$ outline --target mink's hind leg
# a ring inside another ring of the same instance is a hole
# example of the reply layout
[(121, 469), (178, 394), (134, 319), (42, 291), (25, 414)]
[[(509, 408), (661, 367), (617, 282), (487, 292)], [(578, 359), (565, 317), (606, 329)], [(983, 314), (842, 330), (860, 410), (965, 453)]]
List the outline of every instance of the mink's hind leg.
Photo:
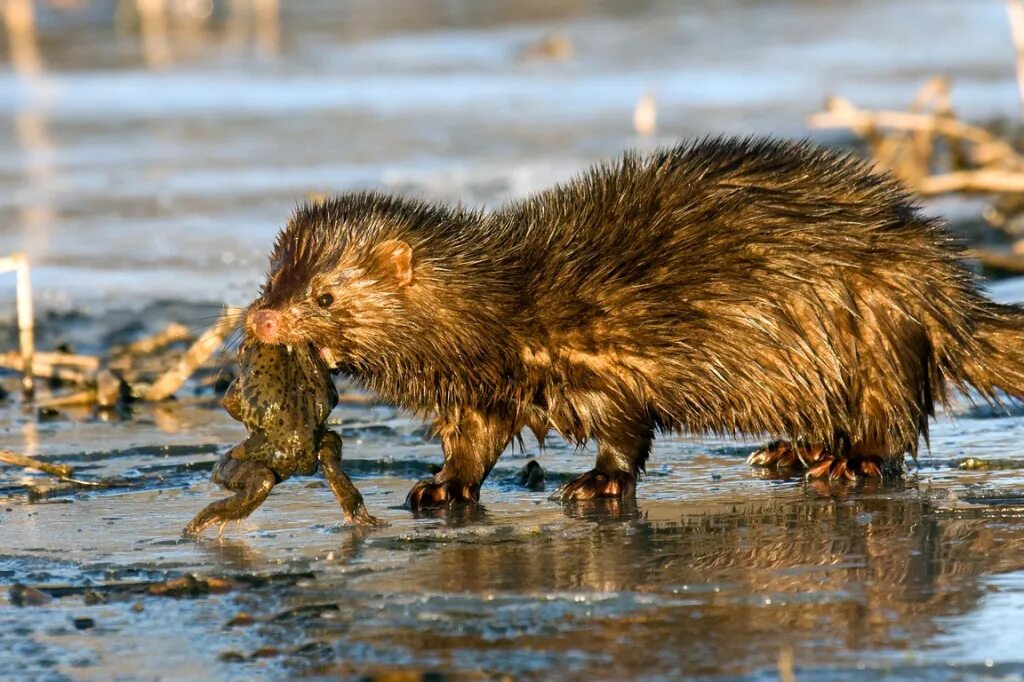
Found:
[(260, 463), (249, 460), (236, 459), (233, 455), (241, 448), (244, 452), (244, 443), (234, 448), (223, 456), (214, 467), (211, 478), (216, 483), (234, 492), (234, 496), (213, 502), (196, 515), (183, 531), (183, 536), (196, 536), (210, 526), (220, 522), (222, 527), (227, 521), (245, 519), (266, 499), (276, 482), (276, 476), (270, 469)]
[(340, 504), (349, 523), (367, 526), (379, 526), (388, 524), (367, 513), (361, 494), (341, 468), (342, 440), (335, 432), (327, 430), (322, 437), (321, 446), (318, 454), (324, 475), (330, 488)]
[[(854, 481), (866, 479), (897, 479), (904, 473), (903, 462), (903, 453), (906, 449), (883, 444), (853, 444), (846, 454), (837, 456), (827, 455), (818, 463), (808, 468), (804, 478), (813, 479), (826, 479), (830, 481)], [(895, 449), (899, 455), (880, 455), (876, 453), (885, 453)]]
[(833, 481), (855, 481), (862, 478), (883, 478), (898, 477), (902, 472), (902, 457), (887, 457), (871, 453), (885, 450), (863, 446), (853, 446), (844, 454), (836, 454), (824, 444), (811, 444), (800, 442), (774, 441), (752, 453), (747, 460), (748, 465), (781, 472), (805, 471), (804, 476), (809, 479), (827, 479)]
[(747, 460), (749, 466), (784, 472), (789, 472), (809, 469), (819, 464), (825, 459), (833, 460), (832, 456), (825, 444), (811, 444), (804, 442), (794, 442), (780, 440), (769, 443), (750, 454)]
[(513, 437), (512, 421), (500, 415), (487, 414), (472, 410), (465, 410), (456, 420), (439, 419), (435, 426), (441, 437), (445, 460), (441, 470), (431, 478), (421, 480), (413, 486), (406, 499), (406, 507), (414, 510), (424, 508), (445, 506), (454, 502), (478, 502), (480, 486)]
[(595, 468), (557, 489), (550, 499), (565, 501), (579, 501), (603, 498), (629, 499), (635, 495), (637, 477), (649, 456), (654, 436), (653, 425), (639, 420), (633, 421), (617, 421), (615, 427), (597, 435), (598, 454)]
[(877, 457), (835, 457), (829, 456), (819, 463), (807, 469), (805, 479), (827, 479), (831, 481), (855, 481), (862, 478), (877, 479), (890, 476), (889, 467), (885, 458)]

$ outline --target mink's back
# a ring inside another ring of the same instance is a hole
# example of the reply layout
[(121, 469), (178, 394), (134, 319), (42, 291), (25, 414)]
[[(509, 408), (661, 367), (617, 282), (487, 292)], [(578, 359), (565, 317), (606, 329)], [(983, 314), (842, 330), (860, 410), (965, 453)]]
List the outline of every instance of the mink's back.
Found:
[(524, 283), (540, 310), (553, 311), (568, 305), (595, 306), (595, 312), (633, 311), (639, 320), (658, 313), (643, 301), (676, 317), (679, 305), (705, 298), (742, 301), (784, 293), (769, 287), (794, 285), (849, 269), (853, 273), (890, 272), (893, 265), (923, 271), (937, 263), (961, 273), (950, 238), (935, 222), (919, 215), (906, 193), (896, 182), (873, 171), (857, 158), (804, 144), (766, 140), (710, 139), (647, 156), (632, 153), (611, 164), (600, 165), (576, 179), (500, 209), (494, 217), (517, 243), (512, 249), (523, 263)]
[[(537, 195), (503, 207), (490, 218), (507, 237), (522, 295), (524, 337), (556, 357), (568, 358), (562, 378), (578, 386), (618, 384), (616, 390), (653, 412), (663, 424), (693, 432), (814, 434), (874, 442), (913, 450), (937, 399), (945, 400), (946, 379), (961, 376), (959, 366), (972, 350), (973, 320), (984, 305), (969, 272), (959, 264), (953, 242), (937, 222), (921, 215), (899, 184), (852, 157), (800, 143), (743, 139), (709, 139), (650, 155), (631, 154)], [(578, 394), (548, 398), (562, 404), (580, 400)], [(592, 369), (593, 382), (578, 373), (581, 363)]]

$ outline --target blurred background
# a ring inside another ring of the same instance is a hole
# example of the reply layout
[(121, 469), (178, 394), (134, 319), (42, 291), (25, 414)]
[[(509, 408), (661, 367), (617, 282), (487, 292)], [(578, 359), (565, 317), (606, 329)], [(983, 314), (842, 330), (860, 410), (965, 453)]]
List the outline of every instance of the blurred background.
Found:
[[(566, 178), (594, 160), (711, 133), (770, 134), (835, 141), (844, 135), (811, 132), (804, 121), (836, 92), (863, 106), (902, 108), (929, 76), (950, 76), (958, 115), (976, 122), (1019, 117), (1012, 43), (1002, 0), (813, 0), (797, 1), (517, 0), (0, 0), (3, 11), (0, 82), (0, 254), (21, 249), (31, 254), (38, 307), (60, 311), (133, 307), (159, 298), (244, 304), (254, 295), (273, 236), (298, 201), (367, 186), (443, 200), (492, 205)], [(0, 279), (0, 301), (13, 306), (13, 275)]]

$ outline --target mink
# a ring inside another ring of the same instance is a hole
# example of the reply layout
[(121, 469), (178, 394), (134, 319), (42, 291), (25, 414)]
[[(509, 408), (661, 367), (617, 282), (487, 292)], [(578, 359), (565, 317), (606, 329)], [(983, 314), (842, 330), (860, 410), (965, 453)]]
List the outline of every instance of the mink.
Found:
[(797, 469), (836, 481), (902, 474), (906, 454), (916, 457), (938, 404), (972, 390), (988, 401), (1024, 397), (1024, 315), (1021, 308), (988, 301), (941, 221), (923, 214), (902, 185), (855, 157), (802, 142), (761, 139), (708, 138), (650, 154), (630, 153), (548, 189), (489, 211), (433, 203), (377, 192), (351, 193), (297, 209), (275, 242), (266, 283), (246, 314), (246, 331), (257, 342), (312, 345), (335, 367), (387, 402), (432, 417), (445, 457), (440, 473), (415, 485), (406, 502), (414, 508), (478, 500), (480, 486), (500, 455), (525, 427), (543, 437), (551, 429), (578, 446), (596, 441), (596, 467), (558, 489), (561, 500), (631, 497), (659, 431), (777, 439), (751, 455), (751, 465)]

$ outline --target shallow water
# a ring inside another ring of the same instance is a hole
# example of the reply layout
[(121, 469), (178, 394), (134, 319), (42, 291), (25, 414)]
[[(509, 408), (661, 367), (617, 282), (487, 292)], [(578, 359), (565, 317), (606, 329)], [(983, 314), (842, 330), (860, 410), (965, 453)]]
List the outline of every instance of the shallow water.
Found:
[[(659, 441), (635, 508), (564, 507), (516, 486), (514, 474), (538, 449), (506, 454), (483, 489), (482, 507), (416, 517), (399, 508), (410, 485), (441, 461), (439, 445), (422, 439), (422, 425), (386, 407), (340, 407), (334, 414), (345, 437), (345, 466), (387, 528), (366, 534), (344, 527), (330, 492), (316, 478), (287, 481), (247, 520), (218, 539), (182, 542), (177, 535), (193, 514), (223, 493), (208, 481), (210, 466), (244, 431), (210, 400), (181, 392), (182, 400), (118, 416), (70, 411), (48, 421), (12, 402), (0, 403), (0, 447), (71, 464), (82, 477), (121, 477), (122, 489), (29, 492), (47, 478), (0, 469), (0, 586), (33, 585), (52, 598), (43, 606), (0, 604), (0, 669), (5, 677), (43, 679), (353, 678), (435, 672), (451, 679), (677, 679), (682, 675), (726, 679), (777, 679), (792, 664), (798, 679), (1022, 679), (1024, 667), (1024, 468), (958, 469), (962, 459), (1023, 460), (1024, 412), (964, 407), (935, 424), (931, 446), (902, 485), (839, 489), (756, 477), (743, 462), (754, 443), (668, 438)], [(82, 15), (40, 8), (39, 69), (16, 65), (0, 73), (0, 252), (23, 248), (32, 254), (44, 346), (66, 340), (91, 353), (175, 319), (196, 324), (213, 313), (189, 301), (245, 302), (255, 290), (273, 234), (305, 193), (376, 186), (441, 199), (493, 204), (566, 177), (593, 159), (710, 132), (805, 134), (801, 120), (833, 92), (867, 105), (902, 106), (925, 78), (941, 70), (953, 74), (957, 109), (976, 118), (1017, 114), (1003, 2), (949, 0), (689, 3), (651, 2), (284, 2), (277, 41), (219, 7), (212, 23), (172, 22), (166, 54), (146, 52), (130, 25), (113, 30), (114, 3), (92, 2)], [(590, 466), (590, 457), (552, 439), (541, 456), (549, 488)], [(191, 574), (229, 578), (231, 590), (180, 598), (148, 594), (152, 584)], [(633, 136), (630, 119), (635, 100), (649, 87), (658, 93), (660, 127), (653, 139)], [(523, 51), (552, 29), (567, 32), (576, 55), (565, 61), (526, 59)], [(1003, 300), (1024, 300), (1024, 280), (996, 286)], [(10, 301), (12, 283), (0, 276), (0, 298)], [(935, 209), (954, 214), (965, 206), (946, 202)]]

